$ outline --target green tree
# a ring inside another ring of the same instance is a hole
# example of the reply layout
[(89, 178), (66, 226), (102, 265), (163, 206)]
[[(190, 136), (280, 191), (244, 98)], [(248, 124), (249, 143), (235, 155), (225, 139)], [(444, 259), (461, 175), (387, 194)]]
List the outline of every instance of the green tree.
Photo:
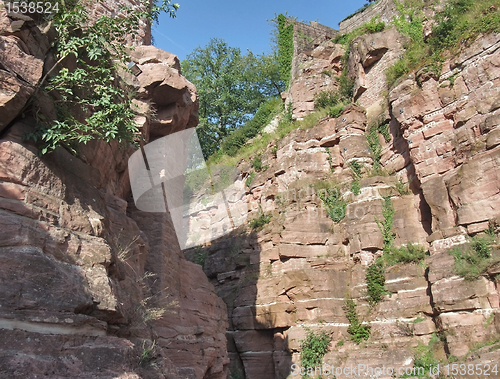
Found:
[[(159, 13), (165, 12), (174, 18), (179, 5), (167, 0), (150, 2), (142, 0), (142, 8), (122, 7), (119, 17), (111, 17), (104, 15), (91, 24), (87, 9), (75, 0), (69, 0), (60, 4), (58, 13), (54, 15), (52, 22), (57, 34), (55, 45), (55, 53), (57, 61), (40, 82), (36, 90), (42, 88), (53, 97), (58, 111), (57, 121), (40, 122), (35, 131), (27, 136), (39, 144), (41, 155), (49, 152), (61, 145), (76, 153), (78, 143), (85, 143), (93, 139), (102, 139), (107, 142), (114, 140), (132, 142), (138, 131), (134, 121), (134, 113), (131, 107), (131, 102), (134, 94), (123, 84), (119, 85), (116, 73), (118, 68), (123, 69), (130, 58), (127, 49), (129, 38), (134, 38), (139, 30), (140, 21), (157, 22)], [(67, 68), (63, 65), (71, 57), (75, 62), (75, 68)]]
[(242, 54), (240, 49), (231, 47), (222, 39), (211, 39), (208, 45), (204, 48), (198, 47), (181, 62), (183, 75), (189, 80), (196, 85), (200, 101), (198, 134), (205, 159), (218, 150), (221, 141), (245, 122), (255, 113), (263, 101), (279, 94), (284, 88), (283, 82), (279, 78), (279, 68), (273, 56), (258, 56), (250, 52), (246, 55)]

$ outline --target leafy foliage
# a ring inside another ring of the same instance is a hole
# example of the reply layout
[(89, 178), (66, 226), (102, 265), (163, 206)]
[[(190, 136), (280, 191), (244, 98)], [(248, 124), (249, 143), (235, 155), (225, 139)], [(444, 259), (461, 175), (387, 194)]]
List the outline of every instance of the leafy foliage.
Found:
[[(42, 81), (52, 72), (58, 72), (48, 82), (43, 89), (54, 98), (58, 112), (58, 120), (38, 126), (35, 132), (26, 136), (39, 144), (41, 155), (49, 152), (62, 145), (75, 152), (79, 143), (86, 143), (93, 139), (101, 139), (107, 142), (114, 140), (132, 142), (138, 130), (134, 121), (134, 113), (131, 107), (132, 96), (130, 90), (122, 83), (118, 85), (115, 74), (119, 66), (122, 70), (129, 57), (126, 48), (128, 44), (127, 38), (134, 38), (138, 31), (140, 20), (157, 21), (160, 13), (165, 11), (174, 17), (179, 5), (163, 0), (161, 5), (154, 4), (151, 8), (144, 2), (142, 11), (129, 8), (122, 8), (120, 17), (101, 16), (94, 24), (90, 23), (88, 13), (84, 6), (74, 1), (59, 2), (59, 12), (54, 15), (53, 24), (58, 36), (56, 40), (56, 63), (49, 71)], [(75, 68), (60, 68), (61, 64), (71, 58), (75, 58)]]
[(245, 183), (247, 187), (250, 187), (251, 183), (252, 183), (253, 179), (255, 176), (256, 175), (255, 172), (252, 171), (247, 178), (245, 182)]
[(401, 33), (409, 37), (410, 41), (402, 58), (386, 71), (388, 87), (393, 85), (399, 78), (413, 70), (425, 66), (439, 74), (444, 52), (448, 50), (454, 50), (459, 46), (459, 42), (466, 43), (472, 42), (480, 33), (500, 32), (500, 13), (497, 0), (485, 0), (481, 1), (465, 0), (455, 0), (447, 1), (443, 11), (437, 14), (435, 18), (436, 22), (430, 37), (424, 42), (422, 25), (425, 18), (423, 11), (424, 1), (406, 1), (397, 5), (400, 16), (394, 19), (394, 24)]
[(384, 265), (383, 260), (379, 257), (373, 264), (368, 267), (366, 274), (367, 289), (368, 301), (372, 304), (376, 304), (382, 299), (383, 295), (387, 292), (385, 288), (385, 269)]
[(359, 180), (354, 180), (351, 184), (351, 190), (353, 193), (353, 194), (357, 196), (358, 195), (361, 193), (360, 183)]
[(345, 216), (346, 212), (347, 202), (343, 199), (340, 191), (338, 187), (327, 189), (323, 192), (319, 192), (319, 197), (322, 201), (326, 209), (328, 216), (335, 222), (340, 222)]
[(406, 246), (403, 246), (399, 248), (393, 247), (388, 251), (384, 253), (383, 257), (386, 264), (390, 266), (399, 263), (417, 263), (423, 260), (426, 255), (426, 251), (424, 247), (410, 243)]
[(278, 59), (280, 70), (280, 77), (283, 82), (286, 83), (286, 87), (288, 88), (291, 76), (291, 72), (293, 55), (294, 49), (293, 38), (293, 34), (294, 28), (293, 24), (287, 24), (287, 19), (283, 14), (279, 14), (277, 18), (278, 22)]
[(269, 223), (272, 217), (272, 214), (266, 215), (260, 209), (259, 216), (251, 220), (250, 219), (249, 225), (252, 229), (257, 230), (261, 229), (264, 226)]
[(266, 101), (260, 105), (258, 110), (252, 119), (248, 121), (242, 126), (230, 134), (222, 140), (220, 150), (221, 154), (226, 154), (230, 156), (235, 156), (240, 148), (250, 139), (258, 135), (258, 134), (272, 119), (282, 108), (282, 103), (280, 99), (275, 98)]
[(258, 172), (262, 170), (262, 164), (261, 157), (262, 156), (258, 155), (252, 160), (251, 164), (252, 168), (253, 168)]
[(384, 252), (389, 252), (392, 246), (393, 246), (393, 242), (396, 236), (392, 230), (393, 222), (393, 218), (395, 211), (392, 205), (392, 202), (390, 196), (384, 197), (384, 199), (382, 214), (385, 220), (379, 221), (376, 217), (375, 220), (380, 231), (381, 231), (384, 243)]
[(495, 236), (487, 234), (483, 236), (475, 236), (471, 238), (469, 243), (461, 246), (457, 246), (448, 251), (454, 257), (455, 261), (454, 267), (457, 274), (463, 277), (467, 280), (474, 280), (485, 273), (489, 267), (499, 262), (500, 262), (500, 256), (492, 256), (492, 251), (491, 246), (495, 241)]
[(328, 352), (328, 348), (331, 338), (327, 333), (323, 332), (318, 332), (316, 333), (306, 328), (307, 334), (305, 339), (301, 341), (301, 363), (304, 368), (321, 366), (324, 355)]
[(324, 108), (335, 105), (337, 104), (339, 100), (339, 96), (337, 92), (333, 90), (325, 90), (327, 91), (322, 91), (315, 95), (314, 100), (314, 105), (316, 109)]
[(355, 160), (351, 161), (349, 165), (354, 176), (354, 177), (359, 178), (362, 176), (361, 169), (362, 171), (362, 166), (358, 161)]
[(349, 320), (350, 324), (347, 330), (350, 336), (350, 339), (357, 344), (361, 343), (364, 340), (368, 340), (370, 333), (370, 327), (364, 324), (360, 321), (356, 312), (356, 306), (355, 302), (351, 299), (346, 299), (344, 310), (346, 314), (347, 319)]
[(414, 365), (413, 367), (418, 369), (422, 368), (424, 370), (414, 370), (415, 375), (411, 376), (424, 377), (429, 377), (430, 369), (437, 366), (439, 362), (435, 357), (434, 347), (439, 341), (439, 337), (435, 334), (433, 334), (427, 346), (421, 343), (415, 348)]
[[(285, 87), (279, 76), (279, 67), (274, 55), (268, 55), (256, 56), (250, 52), (243, 56), (239, 48), (232, 48), (223, 39), (211, 39), (208, 45), (204, 48), (198, 47), (181, 62), (182, 70), (185, 77), (197, 86), (200, 104), (199, 110), (200, 122), (197, 129), (203, 153), (206, 158), (218, 151), (221, 144), (232, 132), (238, 129), (254, 115), (265, 101), (273, 97), (277, 97)], [(256, 120), (254, 124), (249, 126), (237, 136), (227, 142), (226, 147), (227, 151), (234, 153), (235, 149), (244, 139), (248, 139), (257, 134), (260, 120)]]
[(367, 132), (365, 133), (367, 140), (369, 149), (372, 157), (373, 163), (373, 170), (375, 174), (379, 173), (381, 169), (381, 165), (380, 163), (381, 157), (382, 147), (379, 140), (378, 133), (378, 128), (372, 125), (368, 127)]

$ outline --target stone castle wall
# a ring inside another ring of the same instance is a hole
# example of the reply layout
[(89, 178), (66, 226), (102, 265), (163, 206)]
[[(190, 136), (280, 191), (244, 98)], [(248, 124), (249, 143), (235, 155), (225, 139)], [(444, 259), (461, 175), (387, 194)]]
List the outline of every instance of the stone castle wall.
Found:
[(393, 0), (379, 0), (374, 4), (369, 7), (364, 11), (357, 14), (339, 23), (339, 29), (340, 33), (345, 34), (350, 32), (359, 27), (373, 18), (378, 16), (381, 21), (388, 22), (392, 20), (397, 14), (396, 6)]

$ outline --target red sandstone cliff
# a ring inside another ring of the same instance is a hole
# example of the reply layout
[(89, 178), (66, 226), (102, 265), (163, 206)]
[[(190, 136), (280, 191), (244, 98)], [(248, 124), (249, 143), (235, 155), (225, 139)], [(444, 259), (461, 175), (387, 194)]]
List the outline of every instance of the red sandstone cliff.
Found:
[[(178, 244), (169, 215), (140, 212), (133, 205), (126, 161), (136, 148), (96, 142), (82, 146), (77, 157), (60, 148), (40, 159), (36, 146), (23, 140), (24, 135), (33, 130), (35, 120), (21, 112), (45, 70), (44, 61), (50, 63), (50, 39), (54, 37), (50, 29), (43, 30), (26, 16), (8, 17), (3, 9), (0, 15), (1, 26), (0, 69), (0, 227), (0, 378), (7, 378), (187, 378), (226, 378), (227, 359), (225, 331), (227, 327), (226, 306), (217, 296), (199, 266), (185, 260)], [(137, 120), (147, 141), (197, 125), (198, 102), (195, 87), (181, 76), (177, 57), (151, 46), (140, 46), (131, 54), (143, 73), (136, 78), (127, 78), (140, 94), (136, 102), (142, 111)], [(50, 102), (42, 109), (50, 113)]]
[[(483, 35), (444, 64), (440, 75), (434, 76), (423, 70), (405, 77), (384, 97), (385, 69), (398, 59), (404, 39), (395, 29), (363, 36), (354, 41), (348, 64), (350, 74), (356, 78), (355, 99), (359, 105), (351, 105), (337, 118), (326, 117), (311, 129), (294, 131), (268, 148), (261, 156), (263, 169), (249, 184), (246, 200), (251, 207), (250, 220), (263, 212), (272, 215), (271, 222), (258, 232), (249, 228), (204, 248), (204, 270), (228, 306), (229, 325), (228, 338), (233, 373), (252, 379), (289, 378), (291, 363), (300, 364), (301, 341), (306, 337), (306, 327), (327, 332), (333, 338), (323, 363), (343, 367), (360, 364), (375, 366), (412, 367), (417, 345), (427, 346), (433, 335), (438, 334), (442, 340), (432, 344), (436, 359), (454, 356), (473, 364), (497, 364), (500, 333), (499, 265), (493, 266), (476, 280), (468, 281), (457, 275), (449, 248), (466, 243), (466, 237), (500, 225), (500, 34)], [(297, 70), (287, 95), (297, 118), (311, 113), (315, 93), (336, 87), (332, 74), (340, 75), (343, 47), (326, 40), (313, 49), (294, 56)], [(384, 197), (390, 197), (395, 211), (392, 230), (396, 247), (415, 242), (431, 252), (421, 264), (397, 264), (386, 271), (386, 288), (389, 292), (377, 306), (369, 306), (367, 299), (366, 269), (382, 251), (384, 241), (376, 220), (383, 220)], [(329, 183), (338, 183), (347, 202), (346, 217), (337, 225), (328, 217), (316, 190), (325, 179)], [(390, 142), (378, 135), (382, 148), (380, 162), (385, 175), (369, 176), (373, 163), (365, 132), (375, 119), (390, 124)], [(347, 330), (349, 323), (343, 309), (347, 295), (356, 301), (359, 316), (371, 326), (371, 338), (359, 345), (351, 342)], [(354, 177), (350, 165), (355, 160), (362, 166), (361, 193), (355, 196), (348, 188)], [(250, 173), (253, 156), (238, 165), (244, 173)], [(495, 258), (500, 256), (498, 246), (492, 251)], [(498, 341), (494, 346), (476, 349)]]

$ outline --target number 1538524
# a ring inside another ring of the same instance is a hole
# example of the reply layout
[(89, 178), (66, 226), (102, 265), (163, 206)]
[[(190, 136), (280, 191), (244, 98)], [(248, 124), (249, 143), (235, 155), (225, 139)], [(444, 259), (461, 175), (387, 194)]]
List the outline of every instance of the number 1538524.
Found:
[(48, 2), (14, 2), (6, 1), (5, 6), (8, 13), (31, 13), (48, 14), (57, 13), (59, 10), (58, 6), (58, 2), (54, 3)]

